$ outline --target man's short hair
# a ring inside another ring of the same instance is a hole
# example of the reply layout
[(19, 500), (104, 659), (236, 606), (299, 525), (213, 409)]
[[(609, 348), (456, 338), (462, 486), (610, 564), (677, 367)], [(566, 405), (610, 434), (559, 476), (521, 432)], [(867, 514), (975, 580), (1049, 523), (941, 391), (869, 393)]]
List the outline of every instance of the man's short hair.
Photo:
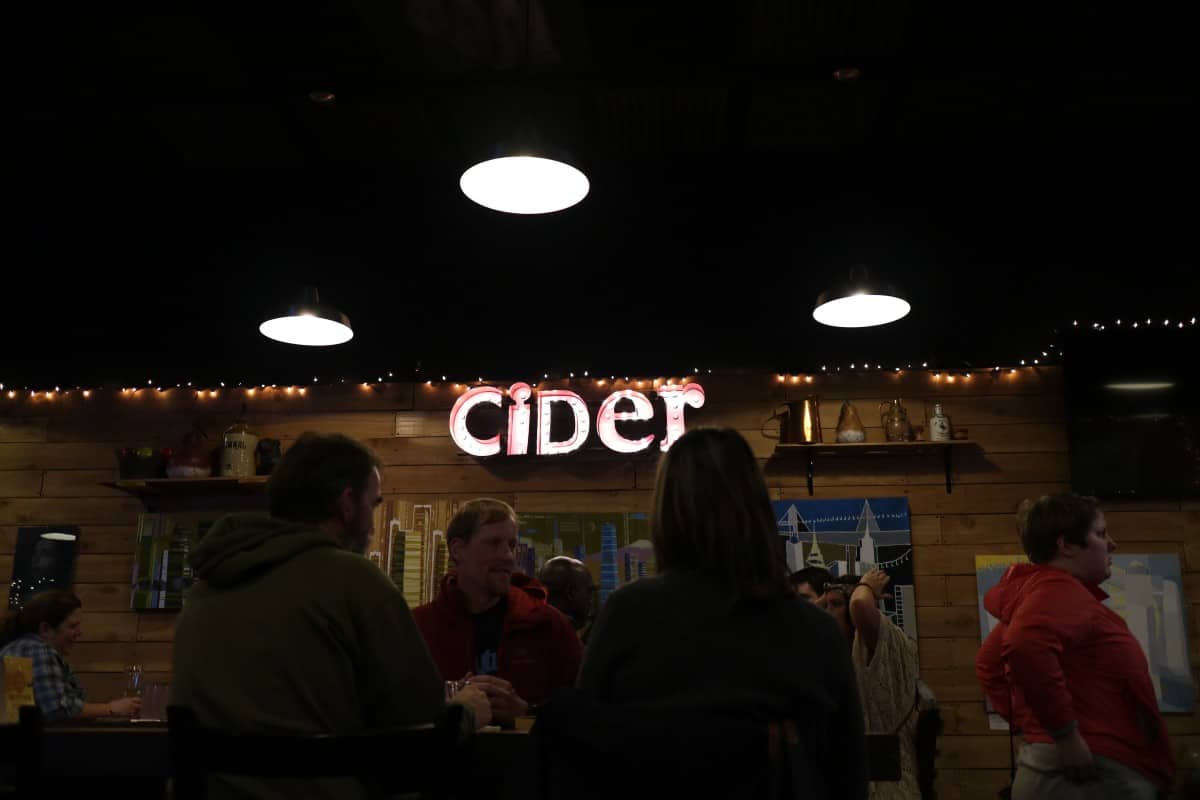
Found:
[(364, 491), (372, 470), (382, 467), (378, 457), (365, 445), (345, 435), (308, 432), (301, 435), (282, 457), (268, 481), (267, 492), (270, 515), (279, 519), (300, 523), (321, 523), (336, 516), (338, 499), (348, 487), (357, 494)]
[(788, 577), (794, 588), (806, 583), (810, 585), (816, 594), (820, 596), (824, 591), (825, 585), (834, 581), (830, 571), (820, 567), (808, 566), (794, 572)]
[(452, 518), (447, 526), (446, 537), (447, 544), (456, 539), (462, 539), (465, 543), (481, 526), (504, 521), (517, 522), (517, 515), (511, 506), (501, 500), (490, 498), (477, 498), (465, 503)]
[(1017, 511), (1017, 522), (1022, 546), (1031, 562), (1041, 564), (1053, 560), (1058, 552), (1057, 542), (1060, 536), (1067, 543), (1085, 547), (1087, 543), (1087, 535), (1100, 511), (1099, 502), (1093, 497), (1081, 496), (1070, 493), (1060, 493), (1023, 501)]

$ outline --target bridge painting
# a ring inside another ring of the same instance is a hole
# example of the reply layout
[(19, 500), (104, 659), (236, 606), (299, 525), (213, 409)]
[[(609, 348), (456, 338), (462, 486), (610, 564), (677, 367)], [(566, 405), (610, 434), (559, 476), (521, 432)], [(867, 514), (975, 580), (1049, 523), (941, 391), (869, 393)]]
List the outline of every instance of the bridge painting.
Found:
[(860, 576), (873, 567), (884, 569), (890, 576), (889, 592), (892, 596), (881, 601), (881, 610), (910, 637), (917, 639), (917, 627), (912, 558), (911, 530), (907, 497), (813, 500), (786, 500), (773, 503), (778, 533), (787, 539), (785, 546), (789, 570), (793, 571), (808, 566), (821, 566), (836, 576), (851, 574)]

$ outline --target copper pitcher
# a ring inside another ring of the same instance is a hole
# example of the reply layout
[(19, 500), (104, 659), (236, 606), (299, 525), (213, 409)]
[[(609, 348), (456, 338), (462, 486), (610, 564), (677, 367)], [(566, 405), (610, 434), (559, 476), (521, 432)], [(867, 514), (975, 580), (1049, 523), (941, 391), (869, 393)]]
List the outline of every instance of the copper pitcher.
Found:
[(779, 436), (780, 444), (820, 443), (822, 439), (819, 405), (819, 398), (815, 395), (811, 395), (800, 401), (792, 401), (781, 404), (771, 416), (771, 420), (780, 420)]

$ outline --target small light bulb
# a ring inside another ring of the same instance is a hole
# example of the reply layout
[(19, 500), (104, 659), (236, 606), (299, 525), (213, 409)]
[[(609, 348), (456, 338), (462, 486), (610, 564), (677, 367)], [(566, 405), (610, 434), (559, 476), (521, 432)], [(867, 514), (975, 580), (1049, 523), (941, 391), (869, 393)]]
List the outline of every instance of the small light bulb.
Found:
[(805, 379), (807, 383), (811, 383), (813, 379), (811, 375), (806, 377)]

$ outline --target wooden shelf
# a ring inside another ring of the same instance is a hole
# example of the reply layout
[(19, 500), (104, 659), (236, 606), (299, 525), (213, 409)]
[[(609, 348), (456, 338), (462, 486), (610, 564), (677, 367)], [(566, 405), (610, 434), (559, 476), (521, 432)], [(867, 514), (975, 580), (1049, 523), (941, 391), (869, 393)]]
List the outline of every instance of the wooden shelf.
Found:
[(807, 459), (807, 485), (809, 496), (813, 495), (814, 464), (817, 457), (842, 456), (864, 457), (889, 456), (893, 457), (927, 455), (941, 453), (944, 460), (946, 492), (952, 492), (951, 470), (951, 454), (954, 447), (973, 446), (973, 442), (965, 440), (952, 440), (935, 442), (921, 441), (842, 443), (782, 443), (775, 446), (775, 456), (801, 456)]
[(257, 493), (264, 490), (269, 476), (252, 476), (250, 477), (225, 477), (161, 479), (130, 479), (102, 482), (102, 485), (117, 489), (139, 498), (193, 495), (243, 493)]

